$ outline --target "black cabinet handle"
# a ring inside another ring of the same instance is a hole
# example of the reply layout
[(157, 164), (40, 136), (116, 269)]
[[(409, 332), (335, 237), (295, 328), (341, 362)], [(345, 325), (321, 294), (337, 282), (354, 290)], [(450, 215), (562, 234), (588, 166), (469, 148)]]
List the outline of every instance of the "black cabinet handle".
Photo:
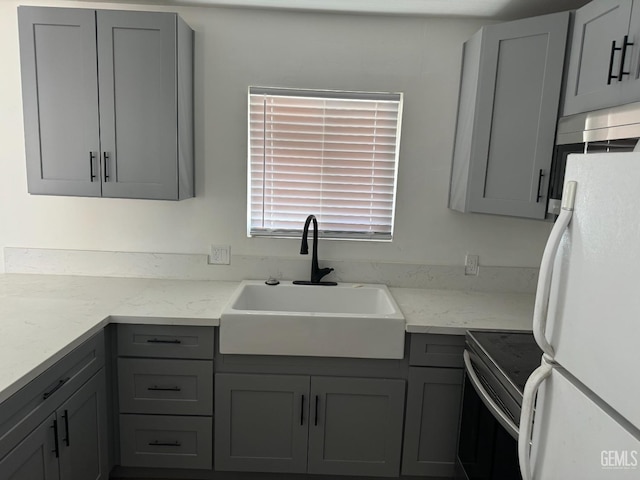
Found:
[(618, 81), (622, 81), (624, 75), (630, 75), (630, 72), (624, 70), (624, 66), (626, 58), (627, 46), (632, 46), (635, 44), (632, 42), (628, 42), (628, 35), (625, 35), (623, 41), (623, 45), (621, 49), (622, 50), (618, 78), (617, 76)]
[(181, 388), (177, 386), (173, 387), (163, 387), (155, 386), (156, 385), (147, 388), (148, 391), (171, 391), (180, 392)]
[(68, 410), (65, 409), (64, 413), (62, 416), (64, 420), (65, 428), (65, 438), (62, 440), (64, 441), (66, 446), (70, 446), (69, 426), (68, 419)]
[(166, 442), (154, 441), (147, 444), (150, 446), (166, 446), (179, 447), (181, 446), (181, 442), (177, 441), (173, 442)]
[(181, 344), (181, 341), (177, 339), (169, 340), (164, 340), (155, 338), (153, 339), (147, 339), (146, 341), (147, 343), (164, 344)]
[(319, 398), (317, 394), (315, 397), (315, 405), (314, 422), (314, 426), (317, 426), (318, 424), (318, 412)]
[(608, 73), (607, 85), (611, 84), (611, 80), (614, 79), (618, 79), (618, 75), (612, 75), (615, 52), (616, 51), (622, 50), (622, 48), (616, 46), (616, 40), (612, 41), (609, 66)]
[(58, 431), (57, 420), (53, 419), (53, 425), (49, 428), (52, 428), (54, 432), (54, 450), (51, 451), (55, 453), (55, 458), (59, 458), (59, 448), (58, 435)]
[(90, 173), (90, 181), (93, 182), (93, 181), (96, 177), (96, 175), (94, 173), (94, 164), (95, 156), (94, 152), (90, 151), (89, 153)]
[(105, 181), (108, 181), (109, 179), (108, 166), (109, 155), (107, 152), (103, 152), (104, 164), (104, 173)]
[(543, 198), (543, 197), (540, 192), (542, 183), (542, 180), (544, 176), (544, 172), (541, 168), (539, 171), (539, 177), (538, 181), (537, 192), (536, 203), (539, 203), (540, 199)]
[(304, 395), (305, 394), (301, 395), (301, 405), (300, 422), (301, 427), (304, 423), (304, 399), (305, 399)]
[(52, 389), (48, 391), (43, 394), (43, 399), (45, 400), (51, 396), (69, 380), (69, 377), (60, 380)]

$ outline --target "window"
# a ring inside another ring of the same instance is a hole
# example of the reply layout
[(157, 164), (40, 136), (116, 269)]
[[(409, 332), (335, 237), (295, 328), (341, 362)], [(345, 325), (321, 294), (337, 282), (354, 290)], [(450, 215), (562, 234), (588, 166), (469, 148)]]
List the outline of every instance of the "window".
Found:
[(354, 238), (388, 240), (392, 239), (395, 202), (402, 102), (402, 94), (295, 90), (249, 87), (249, 116), (248, 235), (253, 236), (299, 236), (307, 216), (312, 213), (318, 218), (321, 237), (329, 238)]

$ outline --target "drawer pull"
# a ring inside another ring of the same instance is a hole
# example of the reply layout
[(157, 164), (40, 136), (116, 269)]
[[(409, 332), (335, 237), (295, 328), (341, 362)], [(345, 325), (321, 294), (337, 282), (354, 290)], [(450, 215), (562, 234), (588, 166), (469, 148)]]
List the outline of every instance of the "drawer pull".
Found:
[(67, 382), (70, 378), (68, 376), (67, 378), (61, 379), (52, 389), (48, 391), (43, 394), (43, 400), (47, 399), (52, 395)]
[(169, 340), (164, 340), (155, 338), (153, 339), (147, 339), (146, 341), (147, 343), (162, 344), (179, 344), (183, 343), (181, 341), (177, 339)]
[(179, 447), (181, 446), (181, 442), (177, 441), (173, 442), (166, 442), (154, 441), (147, 444), (150, 446), (162, 446)]
[(180, 392), (181, 388), (177, 386), (173, 387), (163, 387), (155, 386), (156, 385), (147, 388), (148, 391), (171, 391)]

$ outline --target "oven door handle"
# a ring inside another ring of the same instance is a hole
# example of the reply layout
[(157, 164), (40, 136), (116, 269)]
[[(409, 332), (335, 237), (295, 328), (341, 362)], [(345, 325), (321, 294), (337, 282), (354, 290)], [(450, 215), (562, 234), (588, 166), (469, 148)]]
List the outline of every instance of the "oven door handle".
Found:
[(549, 301), (553, 272), (553, 268), (556, 256), (562, 237), (572, 218), (574, 205), (577, 182), (573, 181), (568, 181), (565, 185), (563, 191), (562, 205), (560, 214), (553, 227), (546, 245), (541, 262), (534, 306), (533, 321), (533, 331), (536, 341), (545, 354), (554, 357), (554, 349), (548, 341), (545, 335), (549, 306)]
[(499, 406), (487, 392), (482, 385), (473, 367), (469, 353), (466, 349), (463, 354), (464, 362), (468, 376), (474, 388), (480, 397), (485, 406), (487, 407), (496, 419), (513, 437), (517, 438), (519, 430), (515, 424), (502, 410)]
[(520, 432), (518, 438), (518, 455), (521, 473), (523, 480), (532, 480), (531, 458), (530, 455), (535, 402), (537, 392), (541, 384), (548, 378), (551, 373), (553, 368), (548, 362), (546, 356), (543, 355), (541, 366), (536, 369), (531, 375), (527, 381), (524, 390), (520, 421)]

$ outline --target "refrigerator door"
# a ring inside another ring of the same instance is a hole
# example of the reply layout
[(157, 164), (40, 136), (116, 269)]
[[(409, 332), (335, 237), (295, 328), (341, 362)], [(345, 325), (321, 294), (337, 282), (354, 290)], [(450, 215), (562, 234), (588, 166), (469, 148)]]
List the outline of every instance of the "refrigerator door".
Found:
[(533, 424), (530, 476), (523, 473), (523, 479), (543, 480), (562, 479), (601, 480), (628, 480), (640, 478), (640, 439), (613, 418), (611, 410), (569, 376), (562, 369), (552, 368), (550, 374), (539, 387)]
[(552, 348), (553, 359), (634, 425), (640, 428), (640, 409), (637, 402), (640, 397), (640, 378), (637, 373), (640, 332), (640, 154), (636, 153), (569, 155), (565, 180), (577, 182), (573, 216), (562, 237), (553, 267), (544, 336)]

